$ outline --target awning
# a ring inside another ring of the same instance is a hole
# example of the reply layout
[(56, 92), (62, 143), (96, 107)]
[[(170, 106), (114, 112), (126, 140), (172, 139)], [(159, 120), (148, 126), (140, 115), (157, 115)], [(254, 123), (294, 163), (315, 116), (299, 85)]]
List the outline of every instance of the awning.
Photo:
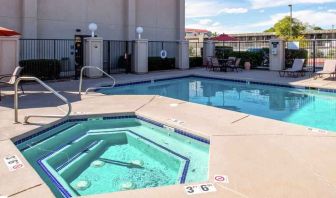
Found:
[(0, 28), (0, 36), (9, 36), (22, 35), (20, 33), (16, 32), (13, 30), (7, 28), (1, 27)]
[(230, 36), (226, 34), (222, 34), (216, 37), (212, 37), (211, 40), (220, 41), (236, 41), (238, 40), (234, 37)]

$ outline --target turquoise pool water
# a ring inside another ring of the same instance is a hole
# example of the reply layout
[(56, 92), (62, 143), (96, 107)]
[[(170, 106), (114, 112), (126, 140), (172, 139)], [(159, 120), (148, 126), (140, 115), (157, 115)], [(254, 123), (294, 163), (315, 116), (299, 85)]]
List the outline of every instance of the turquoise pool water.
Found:
[(203, 78), (199, 77), (187, 77), (179, 79), (160, 81), (152, 83), (139, 84), (133, 85), (116, 87), (111, 89), (100, 90), (103, 94), (120, 95), (130, 95), (153, 94), (165, 96), (182, 100), (211, 106), (235, 111), (282, 121), (301, 125), (309, 127), (322, 129), (336, 132), (336, 93), (322, 92), (314, 90), (308, 90), (266, 85), (252, 84)]
[(191, 137), (184, 135), (179, 132), (169, 130), (159, 125), (155, 125), (134, 117), (118, 119), (106, 119), (106, 118), (70, 121), (49, 130), (31, 139), (15, 142), (25, 157), (48, 185), (57, 197), (70, 197), (84, 195), (90, 195), (136, 189), (147, 188), (193, 182), (207, 181), (208, 177), (209, 143), (206, 139), (195, 136)]

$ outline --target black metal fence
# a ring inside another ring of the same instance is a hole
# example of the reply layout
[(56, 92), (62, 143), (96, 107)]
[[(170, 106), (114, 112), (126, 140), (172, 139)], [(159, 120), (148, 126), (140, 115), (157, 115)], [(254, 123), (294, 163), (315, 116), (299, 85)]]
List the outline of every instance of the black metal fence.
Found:
[(104, 40), (103, 45), (103, 53), (104, 71), (110, 74), (117, 73), (130, 72), (131, 68), (132, 56), (133, 46), (133, 42), (131, 41), (124, 41), (108, 40)]
[(177, 54), (178, 46), (178, 42), (172, 41), (149, 41), (148, 44), (148, 56), (151, 57), (161, 57), (161, 51), (163, 50), (167, 51), (167, 58), (176, 58)]
[(291, 67), (293, 62), (295, 58), (301, 58), (306, 60), (305, 66), (314, 72), (314, 71), (322, 69), (324, 64), (325, 60), (330, 59), (336, 59), (336, 40), (328, 39), (321, 39), (315, 40), (308, 40), (296, 41), (286, 42), (286, 67)]
[[(149, 41), (148, 44), (148, 61), (149, 71), (162, 70), (175, 69), (176, 64), (176, 60), (178, 52), (178, 42), (174, 41)], [(165, 50), (166, 54), (163, 52)], [(166, 58), (161, 58), (164, 57)]]
[(237, 58), (241, 58), (241, 64), (244, 64), (244, 62), (250, 62), (254, 68), (260, 68), (267, 69), (269, 66), (269, 41), (228, 41), (218, 42), (219, 41), (215, 42), (215, 51), (216, 57), (223, 58), (227, 58), (231, 56)]
[[(58, 60), (60, 63), (60, 68), (58, 72), (58, 78), (64, 78), (73, 77), (75, 74), (75, 40), (71, 39), (20, 39), (20, 61), (27, 60), (39, 60), (43, 59)], [(39, 70), (45, 70), (44, 67), (48, 67), (48, 65), (35, 65), (30, 69)], [(44, 63), (40, 61), (36, 61), (35, 64), (40, 63)], [(28, 73), (31, 71), (27, 71)]]
[(221, 41), (223, 42), (216, 41), (214, 45), (218, 48), (225, 48), (233, 50), (231, 51), (242, 52), (252, 52), (259, 51), (262, 49), (269, 48), (269, 41)]
[(203, 51), (204, 43), (202, 42), (198, 42), (190, 41), (189, 44), (189, 57), (202, 57), (203, 55)]
[[(44, 59), (57, 60), (59, 65), (58, 69), (53, 71), (57, 73), (56, 78), (71, 78), (75, 77), (76, 53), (76, 43), (74, 39), (20, 39), (20, 61), (27, 60), (34, 60), (35, 66), (30, 68), (33, 71), (47, 70), (48, 64), (44, 61), (35, 61)], [(286, 66), (291, 68), (294, 58), (302, 58), (306, 59), (306, 66), (315, 71), (322, 68), (326, 59), (336, 59), (336, 40), (327, 39), (329, 40), (305, 40), (293, 42), (286, 42)], [(225, 58), (233, 56), (242, 58), (242, 64), (246, 61), (250, 61), (253, 67), (257, 67), (261, 66), (267, 69), (269, 60), (269, 41), (235, 41), (233, 42), (215, 42), (216, 52), (216, 56), (220, 58)], [(124, 72), (129, 72), (131, 68), (132, 54), (134, 45), (134, 41), (125, 41), (105, 40), (103, 43), (103, 52), (104, 70), (110, 74)], [(178, 42), (172, 41), (149, 41), (148, 46), (149, 64), (150, 70), (174, 69), (176, 64), (176, 60), (178, 53)], [(201, 59), (203, 52), (204, 42), (189, 42), (189, 50), (190, 60), (194, 61), (193, 65), (198, 66), (202, 63)], [(167, 53), (167, 59), (161, 59), (161, 53), (164, 49)], [(56, 65), (55, 62), (48, 62), (54, 66)], [(50, 72), (48, 75), (52, 75)]]

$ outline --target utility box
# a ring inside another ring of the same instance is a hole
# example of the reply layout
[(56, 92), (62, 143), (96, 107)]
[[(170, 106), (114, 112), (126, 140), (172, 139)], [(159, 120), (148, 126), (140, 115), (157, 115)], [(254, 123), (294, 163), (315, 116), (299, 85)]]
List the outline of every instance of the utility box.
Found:
[[(88, 37), (84, 39), (85, 41), (84, 56), (85, 54), (85, 65), (83, 66), (94, 66), (99, 68), (103, 70), (103, 38), (99, 37)], [(103, 74), (100, 70), (90, 68), (85, 71), (85, 75), (90, 78), (98, 78), (103, 76)]]
[(269, 41), (270, 49), (269, 51), (270, 65), (269, 69), (272, 71), (279, 71), (284, 69), (285, 67), (285, 44), (283, 40), (277, 39), (273, 39)]
[(5, 74), (12, 74), (16, 66), (18, 66), (19, 60), (19, 51), (20, 53), (19, 46), (19, 42), (20, 36), (12, 36), (8, 37), (4, 36), (0, 36), (0, 74), (4, 75)]

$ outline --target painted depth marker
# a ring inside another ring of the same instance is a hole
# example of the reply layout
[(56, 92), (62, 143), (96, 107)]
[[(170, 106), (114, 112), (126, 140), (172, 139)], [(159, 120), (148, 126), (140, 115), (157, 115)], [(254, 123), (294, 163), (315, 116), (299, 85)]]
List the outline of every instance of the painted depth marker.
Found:
[(24, 166), (24, 165), (20, 159), (15, 155), (9, 155), (4, 158), (4, 161), (10, 172), (12, 172), (25, 167)]
[(212, 183), (206, 183), (208, 184), (191, 185), (183, 187), (185, 188), (185, 191), (188, 196), (189, 195), (202, 194), (206, 193), (215, 192), (217, 191), (215, 187)]
[(214, 181), (218, 183), (222, 183), (227, 184), (229, 183), (229, 179), (228, 176), (224, 175), (215, 175), (214, 177)]

